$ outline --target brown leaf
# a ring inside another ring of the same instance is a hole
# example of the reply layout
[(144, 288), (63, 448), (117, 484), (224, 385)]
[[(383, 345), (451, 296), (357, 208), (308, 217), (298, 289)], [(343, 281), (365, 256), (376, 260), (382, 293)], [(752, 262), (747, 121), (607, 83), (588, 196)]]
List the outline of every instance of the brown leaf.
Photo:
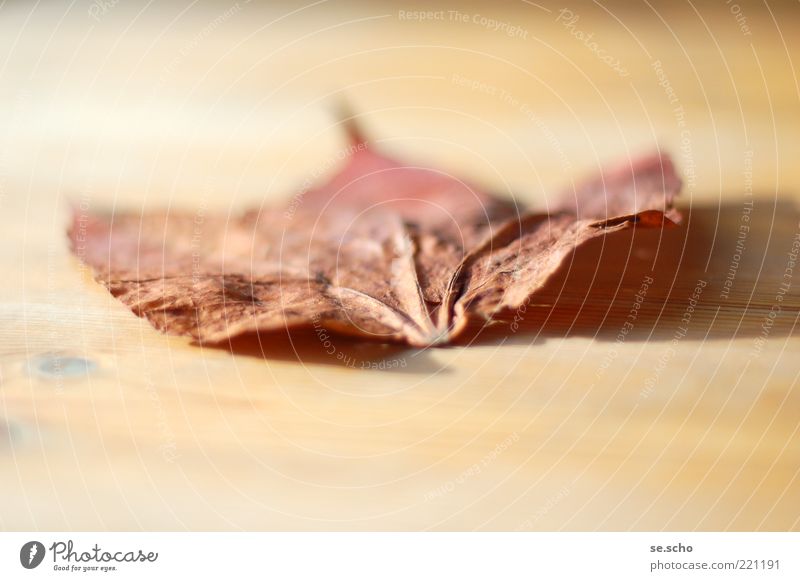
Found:
[(73, 249), (113, 295), (164, 332), (189, 336), (200, 342), (219, 343), (243, 334), (309, 326), (380, 341), (401, 342), (420, 347), (447, 343), (463, 332), (469, 317), (493, 318), (498, 312), (523, 306), (577, 247), (590, 239), (637, 224), (649, 227), (669, 225), (679, 218), (672, 205), (681, 185), (670, 160), (659, 153), (605, 171), (565, 192), (555, 214), (527, 213), (509, 200), (496, 197), (442, 171), (398, 162), (369, 147), (351, 120), (346, 122), (352, 152), (343, 168), (327, 182), (297, 196), (284, 208), (252, 210), (237, 216), (184, 212), (118, 213), (108, 216), (76, 216), (69, 233)]

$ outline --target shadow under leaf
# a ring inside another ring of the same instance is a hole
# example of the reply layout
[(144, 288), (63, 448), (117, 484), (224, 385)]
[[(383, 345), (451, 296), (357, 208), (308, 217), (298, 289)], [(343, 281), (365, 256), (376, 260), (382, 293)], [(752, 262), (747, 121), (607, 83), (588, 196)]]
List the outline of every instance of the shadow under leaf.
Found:
[(301, 328), (275, 333), (249, 333), (235, 338), (225, 344), (211, 346), (230, 350), (233, 354), (274, 360), (312, 364), (328, 365), (355, 370), (368, 370), (398, 373), (447, 373), (446, 368), (430, 359), (430, 350), (411, 349), (403, 345), (368, 341), (330, 332), (321, 337), (313, 328)]
[(732, 204), (717, 207), (701, 206), (682, 211), (685, 218), (679, 227), (661, 230), (635, 228), (594, 240), (575, 251), (541, 291), (532, 296), (529, 303), (515, 313), (503, 313), (491, 325), (476, 321), (461, 344), (501, 342), (521, 344), (542, 338), (580, 336), (612, 341), (624, 336), (625, 341), (661, 341), (675, 338), (716, 339), (793, 335), (800, 312), (800, 285), (793, 285), (791, 280), (800, 245), (800, 212), (790, 203), (759, 199), (752, 206)]

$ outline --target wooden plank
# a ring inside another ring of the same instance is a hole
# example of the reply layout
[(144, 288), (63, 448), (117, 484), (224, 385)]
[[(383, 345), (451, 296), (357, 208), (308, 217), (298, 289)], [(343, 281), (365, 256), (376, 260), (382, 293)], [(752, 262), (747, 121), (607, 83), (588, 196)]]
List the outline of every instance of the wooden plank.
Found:
[[(0, 529), (23, 529), (615, 529), (783, 530), (800, 528), (800, 401), (797, 323), (800, 295), (795, 279), (775, 307), (800, 219), (795, 203), (800, 181), (797, 157), (796, 6), (747, 7), (748, 37), (725, 7), (615, 9), (619, 22), (594, 4), (579, 4), (580, 27), (623, 61), (630, 75), (622, 77), (605, 65), (557, 19), (559, 6), (469, 7), (523, 27), (527, 39), (498, 34), (471, 23), (403, 21), (391, 5), (336, 4), (309, 8), (269, 26), (289, 8), (201, 3), (181, 16), (178, 2), (143, 11), (121, 2), (95, 20), (80, 7), (15, 5), (0, 9), (0, 220), (7, 242), (0, 252), (0, 440)], [(470, 345), (416, 352), (335, 339), (337, 359), (308, 334), (239, 341), (231, 353), (160, 335), (109, 297), (66, 251), (67, 200), (94, 208), (175, 206), (226, 210), (286, 197), (294, 186), (330, 168), (341, 145), (325, 110), (326, 94), (340, 90), (351, 96), (382, 146), (544, 204), (551, 189), (603, 160), (658, 143), (672, 152), (689, 179), (683, 226), (672, 231), (627, 233), (585, 249), (535, 300), (515, 333), (506, 324), (480, 330)], [(744, 208), (755, 199), (744, 250), (735, 250)], [(619, 339), (646, 276), (652, 276), (631, 330)], [(679, 102), (672, 104), (653, 63), (658, 60)], [(682, 323), (699, 280), (705, 282), (687, 324)], [(734, 260), (739, 264), (726, 299), (722, 294)]]

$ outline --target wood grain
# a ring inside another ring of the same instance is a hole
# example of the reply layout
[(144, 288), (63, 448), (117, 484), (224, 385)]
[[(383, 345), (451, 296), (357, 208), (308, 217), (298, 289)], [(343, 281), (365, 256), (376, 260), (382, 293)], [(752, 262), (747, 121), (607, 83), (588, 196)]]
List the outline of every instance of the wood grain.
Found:
[[(559, 19), (560, 4), (441, 5), (468, 14), (468, 20), (409, 21), (398, 14), (414, 5), (329, 2), (315, 6), (161, 2), (146, 9), (122, 1), (94, 18), (86, 5), (11, 3), (0, 8), (0, 218), (6, 242), (0, 252), (0, 528), (154, 530), (217, 529), (797, 530), (800, 526), (800, 401), (797, 323), (800, 295), (796, 271), (785, 277), (800, 224), (797, 127), (800, 123), (797, 4), (743, 4), (747, 31), (725, 5), (573, 4), (574, 27)], [(446, 349), (406, 351), (333, 339), (333, 353), (312, 334), (248, 338), (227, 350), (203, 348), (159, 334), (112, 299), (68, 252), (64, 233), (69, 204), (100, 209), (174, 207), (227, 211), (280, 200), (332, 168), (343, 145), (327, 107), (345, 93), (381, 145), (410, 160), (432, 164), (544, 207), (559, 186), (609, 160), (658, 144), (673, 154), (686, 179), (683, 226), (668, 232), (632, 232), (582, 250), (519, 319), (476, 330), (468, 344)], [(573, 32), (585, 31), (629, 73), (621, 77)], [(515, 25), (528, 34), (509, 36), (472, 20), (477, 14)], [(748, 234), (736, 250), (742, 225)]]

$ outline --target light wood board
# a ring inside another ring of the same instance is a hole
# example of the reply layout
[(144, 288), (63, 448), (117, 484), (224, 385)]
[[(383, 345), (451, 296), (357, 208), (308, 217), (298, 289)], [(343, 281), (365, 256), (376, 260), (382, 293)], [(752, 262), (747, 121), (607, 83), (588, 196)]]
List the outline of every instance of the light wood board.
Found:
[[(253, 3), (120, 3), (11, 3), (0, 6), (0, 365), (0, 529), (237, 530), (241, 529), (782, 530), (800, 528), (800, 362), (795, 324), (800, 310), (800, 270), (778, 298), (799, 224), (800, 95), (796, 70), (800, 21), (797, 3), (742, 4), (738, 16), (725, 3), (573, 4), (571, 17), (557, 5), (526, 3), (437, 5), (443, 16), (419, 23), (402, 14), (431, 4), (339, 3), (257, 5)], [(686, 180), (683, 227), (669, 232), (624, 235), (586, 249), (534, 303), (517, 333), (489, 330), (473, 345), (416, 352), (335, 340), (335, 351), (356, 367), (345, 366), (311, 337), (273, 338), (238, 345), (234, 353), (191, 346), (185, 339), (162, 336), (117, 303), (69, 256), (64, 231), (70, 202), (95, 210), (170, 207), (226, 211), (284, 200), (307, 181), (331, 170), (343, 145), (328, 107), (341, 94), (354, 104), (378, 147), (474, 180), (542, 208), (559, 186), (602, 163), (659, 145), (672, 153)], [(618, 339), (648, 272), (653, 276), (630, 334)], [(748, 201), (754, 208), (740, 254), (736, 245)], [(702, 292), (684, 333), (678, 333), (698, 283)], [(738, 265), (728, 296), (722, 292), (734, 261)]]

